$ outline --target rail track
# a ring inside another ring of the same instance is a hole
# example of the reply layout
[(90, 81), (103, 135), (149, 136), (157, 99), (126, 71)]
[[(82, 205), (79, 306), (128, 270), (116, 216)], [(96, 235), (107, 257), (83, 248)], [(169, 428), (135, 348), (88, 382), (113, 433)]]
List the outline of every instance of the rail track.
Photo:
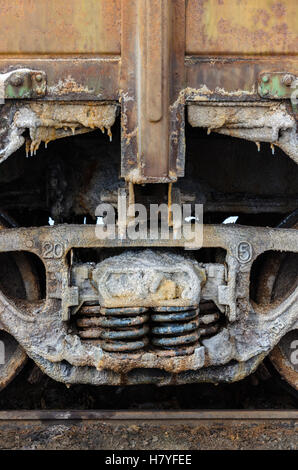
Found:
[(2, 449), (62, 450), (66, 449), (79, 450), (91, 449), (116, 451), (121, 450), (213, 450), (223, 449), (238, 450), (260, 449), (289, 450), (298, 449), (298, 411), (292, 410), (221, 410), (149, 411), (77, 410), (58, 411), (48, 410), (34, 410), (32, 411), (0, 411), (0, 443)]

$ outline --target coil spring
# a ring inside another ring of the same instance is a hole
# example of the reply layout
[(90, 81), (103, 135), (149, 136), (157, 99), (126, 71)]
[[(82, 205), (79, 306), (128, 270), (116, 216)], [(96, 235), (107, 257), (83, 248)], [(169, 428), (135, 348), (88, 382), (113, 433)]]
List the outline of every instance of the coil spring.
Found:
[[(214, 334), (220, 329), (217, 321), (221, 316), (213, 301), (202, 301), (199, 307), (158, 307), (154, 309), (151, 318), (152, 325), (151, 330), (151, 343), (157, 353), (164, 356), (185, 355), (192, 354), (197, 346), (200, 337)], [(131, 352), (143, 349), (149, 342), (147, 335), (149, 331), (147, 308), (138, 307), (116, 308), (103, 308), (98, 305), (84, 305), (80, 310), (77, 325), (80, 337), (87, 340), (98, 340), (105, 351), (112, 352)]]
[(106, 351), (111, 352), (123, 352), (140, 350), (148, 344), (148, 339), (146, 336), (150, 328), (145, 324), (148, 320), (147, 309), (138, 307), (116, 308), (102, 308), (98, 305), (85, 305), (80, 310), (79, 314), (86, 317), (77, 319), (77, 325), (79, 329), (79, 335), (84, 339), (96, 339), (100, 340), (101, 347)]
[(193, 353), (198, 344), (199, 337), (212, 334), (218, 331), (219, 325), (215, 323), (219, 318), (219, 313), (210, 310), (214, 304), (207, 301), (203, 307), (203, 315), (199, 317), (199, 310), (198, 306), (189, 307), (159, 307), (155, 308), (151, 318), (155, 325), (151, 328), (152, 336), (152, 344), (159, 349), (158, 353), (165, 356), (182, 355), (188, 355)]
[(198, 309), (195, 307), (156, 307), (151, 317), (152, 321), (157, 324), (152, 327), (152, 344), (160, 349), (160, 353), (167, 356), (178, 355), (184, 355), (191, 354), (194, 350), (198, 343), (199, 335), (198, 326), (199, 328)]

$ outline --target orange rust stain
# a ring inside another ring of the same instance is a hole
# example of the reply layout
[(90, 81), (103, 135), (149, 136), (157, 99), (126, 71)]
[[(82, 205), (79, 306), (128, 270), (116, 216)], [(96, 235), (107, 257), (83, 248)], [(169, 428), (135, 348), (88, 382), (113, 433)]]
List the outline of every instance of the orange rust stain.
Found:
[(0, 0), (0, 54), (13, 55), (20, 55), (24, 54), (33, 55), (47, 54), (51, 55), (68, 54), (120, 54), (120, 0), (70, 0), (66, 1), (56, 0)]
[(187, 54), (240, 54), (244, 55), (253, 54), (297, 54), (298, 40), (298, 15), (297, 0), (189, 0), (187, 4), (186, 17), (186, 48)]

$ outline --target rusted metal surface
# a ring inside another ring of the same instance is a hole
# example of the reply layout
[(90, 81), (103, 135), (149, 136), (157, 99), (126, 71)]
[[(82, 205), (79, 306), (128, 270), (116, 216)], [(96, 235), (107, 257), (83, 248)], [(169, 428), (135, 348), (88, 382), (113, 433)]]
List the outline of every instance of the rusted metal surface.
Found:
[[(80, 54), (120, 54), (120, 0), (84, 0), (63, 5), (57, 0), (50, 2), (43, 0), (38, 2), (10, 1), (1, 0), (1, 29), (4, 33), (1, 38), (0, 47), (1, 53), (9, 55)], [(241, 2), (227, 0), (216, 2), (191, 0), (186, 3), (186, 53), (191, 54), (273, 54), (295, 54), (297, 39), (297, 18), (294, 0), (271, 2), (263, 0), (256, 4), (248, 0)], [(14, 15), (17, 8), (19, 15)], [(31, 34), (26, 34), (29, 29)]]
[(58, 0), (40, 0), (36, 1), (20, 0), (1, 0), (0, 5), (1, 14), (0, 21), (0, 27), (2, 32), (0, 40), (0, 55), (32, 56), (72, 54), (76, 56), (90, 54), (94, 55), (103, 54), (120, 54), (120, 0), (84, 0), (65, 2)]
[[(135, 354), (114, 355), (103, 351), (99, 344), (85, 344), (74, 331), (69, 330), (69, 313), (72, 307), (78, 308), (81, 303), (79, 286), (69, 282), (69, 268), (66, 256), (70, 249), (82, 247), (135, 246), (183, 246), (184, 240), (155, 241), (151, 240), (136, 240), (133, 244), (128, 240), (101, 240), (97, 238), (94, 226), (64, 226), (3, 230), (0, 234), (0, 250), (6, 251), (27, 250), (42, 258), (46, 268), (47, 282), (47, 298), (44, 303), (28, 308), (17, 308), (1, 294), (2, 305), (0, 319), (3, 328), (12, 334), (43, 370), (55, 379), (69, 383), (119, 384), (124, 383), (144, 383), (151, 382), (163, 384), (202, 381), (232, 381), (239, 380), (253, 371), (284, 334), (295, 327), (297, 311), (297, 288), (281, 303), (265, 310), (251, 303), (249, 296), (250, 271), (253, 261), (266, 250), (298, 251), (297, 230), (205, 225), (204, 246), (221, 247), (227, 251), (226, 263), (228, 276), (224, 285), (217, 275), (217, 265), (210, 265), (207, 270), (207, 278), (213, 282), (218, 291), (218, 307), (223, 308), (228, 321), (217, 334), (201, 341), (200, 345), (190, 356), (160, 357), (149, 350)], [(202, 291), (202, 298), (212, 299), (210, 287), (206, 286), (208, 296)], [(124, 261), (124, 265), (119, 272), (125, 275), (128, 263)], [(109, 262), (116, 262), (111, 258), (104, 263), (109, 269)], [(139, 255), (133, 253), (129, 256), (138, 260)], [(138, 307), (143, 305), (137, 299)], [(43, 330), (43, 341), (40, 335)], [(148, 252), (145, 259), (149, 258)]]
[(282, 0), (278, 1), (264, 0), (257, 1), (245, 0), (206, 0), (188, 0), (186, 14), (186, 54), (213, 55), (252, 55), (297, 54), (298, 30), (298, 21), (296, 0)]
[(222, 449), (254, 449), (295, 450), (298, 444), (297, 437), (297, 422), (298, 416), (296, 411), (245, 411), (241, 410), (229, 411), (135, 411), (37, 411), (0, 411), (0, 437), (2, 449), (65, 449), (78, 450), (82, 449), (123, 450), (185, 450)]
[(184, 155), (183, 135), (184, 127), (182, 114), (183, 108), (176, 101), (184, 82), (184, 26), (185, 6), (184, 1), (153, 0), (140, 2), (128, 0), (122, 0), (122, 16), (121, 95), (122, 117), (122, 175), (127, 180), (138, 183), (147, 181), (160, 182), (175, 180), (178, 175), (183, 176), (183, 165), (180, 161)]
[[(185, 140), (184, 135), (184, 101), (260, 101), (257, 82), (260, 73), (280, 72), (297, 75), (297, 63), (296, 52), (293, 47), (297, 40), (296, 23), (293, 0), (271, 4), (264, 0), (258, 6), (247, 1), (242, 3), (222, 1), (217, 4), (206, 1), (193, 2), (158, 0), (139, 2), (132, 0), (95, 2), (88, 0), (61, 7), (60, 3), (31, 2), (30, 9), (25, 9), (25, 3), (21, 1), (19, 18), (32, 22), (34, 46), (39, 42), (34, 40), (35, 22), (40, 21), (44, 34), (40, 45), (30, 54), (27, 42), (19, 47), (18, 58), (14, 57), (13, 49), (9, 42), (10, 32), (3, 40), (3, 57), (0, 61), (0, 70), (4, 72), (22, 66), (29, 66), (34, 70), (35, 65), (47, 74), (48, 88), (44, 99), (67, 100), (120, 100), (122, 121), (122, 177), (133, 183), (156, 182), (171, 182), (184, 175)], [(3, 20), (6, 30), (10, 22), (10, 16), (16, 7), (14, 3), (3, 2)], [(240, 23), (234, 24), (233, 15), (237, 15), (241, 9)], [(75, 59), (66, 59), (65, 54), (76, 53)], [(50, 20), (48, 26), (43, 24), (45, 13)], [(82, 32), (88, 30), (87, 40), (82, 41)], [(269, 46), (272, 52), (270, 57), (264, 58)], [(72, 22), (64, 24), (64, 17), (71, 18)], [(72, 35), (72, 41), (66, 40), (68, 33)], [(43, 43), (48, 34), (51, 39)], [(92, 53), (94, 58), (85, 58)]]
[[(110, 129), (121, 106), (121, 175), (128, 184), (129, 202), (136, 202), (134, 183), (168, 183), (168, 207), (182, 198), (172, 190), (172, 183), (184, 175), (185, 139), (185, 103), (191, 125), (254, 142), (268, 142), (281, 148), (298, 163), (296, 121), (290, 102), (291, 94), (280, 94), (277, 103), (259, 91), (259, 79), (266, 74), (282, 74), (285, 88), (291, 75), (297, 77), (297, 33), (294, 0), (275, 2), (222, 1), (114, 0), (67, 2), (2, 1), (0, 25), (5, 33), (0, 40), (0, 72), (12, 78), (1, 113), (0, 148), (2, 161), (11, 155), (26, 141), (28, 153), (35, 154), (40, 143), (100, 128)], [(14, 336), (42, 369), (55, 379), (67, 383), (120, 384), (149, 383), (233, 382), (251, 373), (286, 333), (295, 329), (297, 318), (297, 287), (283, 302), (262, 308), (251, 301), (249, 290), (251, 269), (258, 256), (269, 249), (296, 253), (298, 244), (296, 230), (209, 225), (205, 227), (203, 248), (227, 250), (221, 263), (203, 263), (192, 270), (188, 282), (194, 294), (186, 296), (179, 269), (169, 272), (169, 261), (163, 260), (158, 274), (156, 255), (147, 281), (130, 272), (129, 267), (139, 268), (144, 273), (155, 248), (185, 247), (185, 239), (157, 241), (148, 239), (132, 242), (122, 239), (99, 241), (93, 226), (61, 225), (62, 226), (7, 230), (0, 232), (0, 252), (26, 250), (38, 255), (46, 267), (46, 299), (37, 305), (15, 304), (0, 293), (0, 322), (3, 329)], [(222, 325), (200, 325), (200, 312), (189, 322), (151, 327), (154, 338), (147, 339), (147, 316), (154, 320), (166, 314), (168, 319), (178, 311), (155, 313), (154, 308), (187, 308), (186, 312), (198, 309), (202, 300), (214, 302), (225, 319)], [(151, 252), (112, 256), (94, 266), (90, 262), (73, 264), (70, 250), (84, 248), (136, 248), (149, 247)], [(40, 72), (47, 82), (39, 96), (16, 92), (21, 83), (16, 71), (23, 68), (34, 77)], [(119, 317), (108, 318), (107, 309), (130, 307), (149, 308), (144, 315), (124, 316), (124, 329), (109, 330), (108, 326), (119, 326)], [(80, 337), (71, 321), (85, 302), (95, 302), (107, 311), (79, 320), (75, 326), (84, 329)], [(53, 213), (58, 214), (67, 181), (58, 181), (59, 161), (52, 173), (50, 196), (58, 192)], [(94, 161), (82, 178), (90, 182), (98, 167)], [(133, 354), (127, 352), (128, 342), (110, 343), (130, 335), (133, 339)], [(186, 354), (174, 354), (170, 346), (177, 345), (176, 331)], [(89, 202), (80, 193), (79, 198), (85, 212)], [(114, 278), (110, 268), (120, 261), (120, 267)], [(101, 188), (101, 182), (96, 185), (91, 197)], [(99, 282), (99, 270), (107, 277)], [(162, 352), (150, 349), (154, 342)], [(21, 103), (15, 98), (26, 98), (30, 101)], [(191, 264), (182, 256), (181, 265)], [(115, 184), (114, 192), (125, 190)], [(124, 283), (124, 288), (117, 280), (118, 274)], [(200, 340), (202, 330), (208, 337)], [(88, 270), (87, 279), (81, 274)], [(202, 189), (199, 199), (205, 197)]]
[(119, 57), (79, 58), (70, 58), (60, 57), (55, 59), (51, 58), (24, 58), (23, 56), (19, 58), (2, 58), (0, 54), (0, 72), (4, 74), (17, 69), (22, 68), (29, 69), (33, 71), (41, 70), (45, 73), (47, 81), (47, 87), (46, 94), (43, 98), (44, 100), (67, 101), (72, 100), (113, 101), (119, 100)]
[(297, 59), (294, 55), (289, 57), (284, 56), (268, 58), (262, 56), (242, 57), (214, 57), (186, 56), (185, 60), (187, 89), (186, 92), (186, 100), (191, 101), (251, 101), (256, 102), (261, 100), (258, 90), (258, 79), (261, 74), (267, 72), (269, 73), (278, 72), (297, 74), (298, 70)]

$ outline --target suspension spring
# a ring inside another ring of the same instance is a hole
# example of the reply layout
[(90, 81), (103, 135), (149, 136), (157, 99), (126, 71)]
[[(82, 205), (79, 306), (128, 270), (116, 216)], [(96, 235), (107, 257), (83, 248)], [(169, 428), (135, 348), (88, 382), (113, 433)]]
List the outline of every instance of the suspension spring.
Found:
[(149, 335), (150, 341), (149, 349), (152, 349), (160, 355), (167, 356), (190, 355), (199, 345), (199, 338), (203, 336), (209, 336), (216, 333), (219, 327), (220, 312), (212, 301), (202, 301), (199, 306), (175, 307), (155, 307), (151, 314), (150, 328), (148, 309), (143, 307), (109, 308), (104, 308), (99, 305), (84, 305), (80, 310), (77, 322), (78, 333), (83, 340), (97, 340), (106, 352), (131, 352), (144, 349), (149, 343)]
[(98, 305), (86, 305), (81, 308), (79, 313), (80, 317), (77, 321), (77, 326), (79, 330), (79, 334), (82, 339), (91, 339), (100, 340), (100, 345), (105, 351), (112, 352), (124, 352), (140, 350), (148, 344), (148, 339), (146, 336), (149, 330), (147, 323), (149, 318), (146, 308), (139, 307), (115, 308), (103, 308)]
[(192, 354), (194, 350), (198, 345), (199, 333), (199, 312), (197, 306), (191, 307), (159, 307), (155, 308), (151, 318), (154, 323), (152, 330), (152, 344), (156, 347), (160, 349), (160, 354), (167, 356)]
[(158, 353), (165, 356), (184, 355), (188, 355), (193, 353), (195, 349), (199, 344), (199, 338), (202, 336), (209, 336), (216, 333), (220, 327), (217, 321), (221, 316), (212, 302), (203, 302), (200, 306), (184, 307), (159, 307), (155, 308), (151, 318), (154, 324), (151, 330), (152, 334), (152, 344), (158, 349)]
[(199, 326), (200, 336), (210, 336), (218, 332), (220, 325), (221, 314), (219, 310), (213, 301), (204, 301), (200, 303), (200, 309)]

